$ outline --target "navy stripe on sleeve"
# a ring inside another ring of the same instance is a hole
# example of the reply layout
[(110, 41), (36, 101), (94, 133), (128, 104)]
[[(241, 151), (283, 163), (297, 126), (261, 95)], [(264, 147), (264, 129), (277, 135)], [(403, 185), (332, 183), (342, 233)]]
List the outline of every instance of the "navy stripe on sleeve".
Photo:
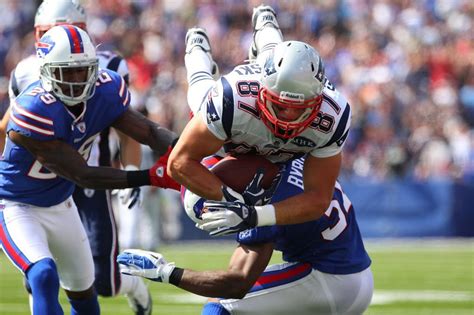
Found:
[(222, 118), (222, 122), (225, 133), (226, 131), (227, 138), (231, 138), (232, 134), (232, 129), (234, 114), (234, 102), (233, 91), (228, 81), (223, 77), (221, 79), (223, 87), (223, 101)]
[(347, 136), (346, 127), (348, 121), (350, 116), (350, 105), (347, 103), (346, 107), (339, 122), (339, 123), (335, 132), (329, 141), (325, 145), (320, 147), (321, 148), (327, 147), (338, 141), (342, 140), (342, 143), (341, 143), (337, 145), (341, 146)]

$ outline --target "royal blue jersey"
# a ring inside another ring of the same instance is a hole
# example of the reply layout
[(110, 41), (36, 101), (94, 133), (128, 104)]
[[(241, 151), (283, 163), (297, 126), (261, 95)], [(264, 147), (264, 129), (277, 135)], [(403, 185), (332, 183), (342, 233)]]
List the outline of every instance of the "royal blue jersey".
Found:
[[(240, 232), (237, 237), (238, 243), (249, 244), (264, 242), (274, 242), (275, 249), (282, 252), (283, 260), (289, 262), (308, 262), (312, 264), (313, 268), (325, 273), (338, 274), (347, 274), (359, 272), (370, 266), (371, 261), (364, 247), (356, 219), (354, 209), (350, 201), (343, 191), (339, 183), (336, 183), (333, 199), (327, 211), (317, 220), (301, 224), (270, 226), (260, 227)], [(303, 192), (303, 171), (304, 157), (287, 163), (283, 172), (281, 182), (272, 199), (272, 203), (286, 199)]]
[[(96, 85), (96, 90), (92, 98), (86, 102), (86, 108), (83, 114), (76, 118), (61, 101), (52, 94), (45, 91), (42, 87), (40, 81), (33, 83), (18, 96), (13, 106), (7, 132), (13, 130), (23, 135), (39, 141), (58, 140), (66, 142), (74, 148), (87, 160), (94, 138), (99, 135), (102, 130), (108, 127), (127, 110), (130, 103), (130, 94), (123, 78), (115, 72), (108, 70), (101, 70)], [(45, 207), (55, 205), (65, 200), (73, 193), (75, 183), (60, 177), (46, 169), (23, 147), (16, 144), (7, 138), (4, 154), (4, 159), (0, 161), (0, 198)]]

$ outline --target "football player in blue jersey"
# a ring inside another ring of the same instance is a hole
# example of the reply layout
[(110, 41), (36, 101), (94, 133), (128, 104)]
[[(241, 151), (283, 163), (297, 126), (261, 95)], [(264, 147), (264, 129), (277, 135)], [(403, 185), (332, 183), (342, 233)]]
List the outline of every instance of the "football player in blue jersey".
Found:
[[(147, 309), (152, 309), (149, 305), (151, 298), (145, 284), (141, 281), (120, 274), (116, 260), (119, 246), (117, 226), (112, 206), (110, 190), (95, 190), (76, 186), (73, 197), (78, 209), (81, 219), (86, 230), (94, 259), (95, 281), (94, 285), (98, 294), (105, 297), (115, 296), (119, 294), (124, 294), (135, 313), (140, 314)], [(87, 18), (84, 8), (73, 0), (44, 0), (37, 10), (34, 24), (36, 41), (53, 26), (65, 24), (71, 24), (86, 30), (86, 22)], [(39, 60), (34, 54), (20, 61), (11, 74), (9, 88), (10, 99), (12, 104), (17, 96), (32, 83), (39, 79)], [(110, 142), (115, 140), (109, 136), (111, 132), (110, 128), (106, 128), (101, 132), (92, 145), (91, 154), (87, 163), (92, 166), (111, 166), (111, 157)], [(139, 143), (117, 131), (120, 141), (120, 160), (125, 170), (138, 170), (141, 158), (141, 151)], [(120, 74), (128, 85), (129, 77), (128, 67), (125, 60), (111, 51), (97, 51), (99, 68), (110, 69)], [(133, 210), (131, 215), (138, 215), (142, 197), (139, 187), (118, 190), (119, 207), (127, 207)], [(9, 115), (7, 113), (1, 123), (0, 130), (5, 130)], [(26, 281), (27, 291), (31, 291)]]
[[(373, 280), (370, 267), (371, 261), (365, 249), (357, 223), (353, 206), (337, 181), (332, 200), (328, 208), (320, 219), (314, 220), (299, 224), (257, 227), (240, 232), (237, 237), (238, 244), (229, 262), (227, 270), (215, 271), (195, 271), (177, 267), (172, 263), (168, 263), (161, 254), (137, 249), (129, 249), (118, 255), (118, 263), (125, 265), (121, 272), (147, 278), (154, 281), (170, 283), (190, 292), (211, 298), (205, 306), (201, 314), (206, 315), (250, 314), (362, 314), (369, 306), (373, 292)], [(288, 162), (282, 172), (281, 181), (272, 198), (273, 203), (303, 193), (303, 173), (304, 157)], [(281, 251), (284, 263), (268, 265), (274, 251)], [(199, 224), (199, 219), (191, 217)]]
[[(129, 107), (130, 96), (125, 79), (115, 72), (105, 69), (99, 69), (95, 47), (86, 32), (75, 26), (67, 24), (53, 27), (43, 35), (36, 45), (37, 56), (40, 64), (39, 80), (31, 84), (16, 98), (11, 110), (4, 155), (0, 163), (0, 238), (3, 249), (14, 265), (24, 273), (31, 288), (33, 299), (33, 314), (63, 314), (58, 298), (59, 285), (65, 289), (70, 302), (73, 314), (99, 314), (99, 307), (94, 289), (94, 264), (89, 242), (72, 197), (76, 185), (96, 190), (132, 188), (147, 185), (169, 188), (172, 182), (165, 172), (167, 156), (176, 137), (174, 133), (146, 119), (143, 115)], [(107, 127), (112, 127), (141, 143), (148, 145), (161, 157), (150, 170), (127, 171), (109, 167), (88, 165), (87, 161), (96, 137)], [(150, 312), (142, 308), (141, 313)]]

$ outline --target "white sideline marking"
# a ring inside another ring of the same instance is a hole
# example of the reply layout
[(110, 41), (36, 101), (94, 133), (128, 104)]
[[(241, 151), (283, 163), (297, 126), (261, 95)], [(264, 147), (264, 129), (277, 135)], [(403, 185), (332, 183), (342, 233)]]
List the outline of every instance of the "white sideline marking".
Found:
[(474, 295), (469, 292), (463, 291), (433, 291), (429, 290), (425, 291), (404, 291), (382, 290), (375, 290), (372, 300), (371, 305), (382, 304), (389, 304), (397, 302), (406, 301), (423, 301), (427, 302), (432, 301), (456, 301), (460, 302), (465, 301), (471, 301), (474, 299)]
[[(428, 290), (424, 291), (405, 291), (383, 290), (375, 290), (372, 300), (371, 305), (389, 304), (404, 301), (423, 301), (427, 302), (432, 301), (452, 301), (457, 302), (470, 301), (474, 300), (474, 294), (464, 291), (432, 291)], [(179, 304), (202, 304), (206, 302), (207, 298), (189, 293), (181, 293), (179, 294), (171, 294), (155, 296), (153, 297), (160, 300), (169, 301)]]

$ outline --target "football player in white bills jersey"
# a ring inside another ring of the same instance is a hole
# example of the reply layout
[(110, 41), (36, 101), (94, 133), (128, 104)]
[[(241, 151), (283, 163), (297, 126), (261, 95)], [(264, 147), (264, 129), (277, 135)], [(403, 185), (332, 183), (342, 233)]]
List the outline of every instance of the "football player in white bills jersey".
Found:
[[(356, 219), (354, 207), (336, 179), (340, 162), (340, 152), (350, 124), (350, 108), (346, 101), (325, 79), (321, 61), (316, 51), (307, 44), (294, 41), (283, 42), (274, 11), (270, 6), (258, 6), (253, 14), (254, 41), (249, 55), (257, 58), (257, 62), (238, 66), (229, 74), (224, 76), (214, 85), (211, 72), (213, 63), (208, 38), (203, 29), (190, 29), (187, 34), (185, 60), (189, 84), (188, 99), (196, 115), (186, 128), (171, 155), (168, 166), (180, 181), (205, 198), (223, 199), (231, 202), (204, 202), (210, 212), (202, 213), (203, 199), (187, 190), (183, 193), (186, 212), (198, 225), (217, 235), (240, 231), (237, 237), (238, 245), (233, 254), (226, 271), (208, 271), (200, 272), (179, 268), (165, 260), (162, 254), (139, 250), (126, 250), (118, 256), (118, 261), (126, 267), (123, 272), (174, 285), (191, 292), (211, 298), (202, 311), (203, 315), (251, 314), (361, 314), (368, 308), (373, 292), (373, 280), (370, 268), (371, 261), (364, 247)], [(283, 165), (277, 186), (265, 191), (259, 188), (261, 174), (257, 174), (242, 195), (226, 187), (207, 170), (218, 158), (207, 158), (203, 164), (198, 163), (205, 156), (216, 152), (223, 145), (225, 152), (261, 154)], [(267, 266), (274, 250), (281, 251), (284, 263)], [(270, 195), (273, 205), (253, 206), (263, 203)]]
[[(36, 51), (41, 65), (39, 79), (31, 84), (16, 98), (11, 110), (4, 155), (0, 162), (0, 240), (3, 250), (11, 261), (26, 277), (31, 288), (34, 314), (63, 314), (58, 298), (59, 287), (64, 288), (71, 304), (71, 314), (98, 315), (100, 311), (94, 285), (94, 263), (90, 244), (72, 196), (76, 185), (97, 190), (130, 188), (148, 185), (167, 187), (170, 180), (165, 173), (167, 157), (176, 138), (174, 133), (152, 122), (129, 106), (131, 98), (126, 82), (118, 73), (107, 69), (99, 69), (95, 47), (87, 33), (76, 26), (65, 24), (53, 27), (43, 35), (36, 44)], [(128, 171), (102, 166), (92, 166), (87, 164), (96, 137), (108, 127), (112, 127), (140, 142), (147, 145), (161, 157), (149, 170)], [(148, 300), (137, 313), (144, 314), (150, 313), (151, 304)]]
[[(151, 298), (144, 282), (135, 278), (120, 274), (116, 258), (119, 247), (117, 226), (111, 202), (111, 192), (107, 190), (96, 190), (84, 188), (77, 186), (74, 192), (73, 197), (86, 230), (94, 259), (95, 269), (95, 289), (100, 296), (109, 297), (124, 293), (127, 297), (130, 305), (137, 314), (141, 314), (143, 309), (149, 309), (148, 305)], [(83, 7), (72, 0), (44, 0), (38, 8), (34, 25), (37, 43), (44, 33), (56, 25), (72, 24), (86, 31), (86, 21), (87, 17)], [(39, 69), (40, 63), (36, 55), (32, 55), (19, 62), (10, 77), (9, 92), (11, 104), (15, 103), (15, 98), (32, 83), (38, 80), (40, 74)], [(110, 128), (105, 128), (93, 142), (88, 162), (89, 166), (111, 166), (111, 154), (109, 146), (109, 138)], [(125, 170), (138, 170), (141, 159), (141, 151), (139, 143), (119, 132), (120, 141), (120, 151), (121, 161)], [(99, 68), (112, 70), (120, 74), (128, 85), (129, 73), (126, 61), (115, 53), (108, 51), (98, 51), (97, 55), (99, 62)], [(140, 187), (119, 190), (119, 206), (123, 205), (138, 213), (141, 201)], [(31, 291), (26, 281), (27, 290)], [(9, 119), (7, 113), (5, 119)]]

